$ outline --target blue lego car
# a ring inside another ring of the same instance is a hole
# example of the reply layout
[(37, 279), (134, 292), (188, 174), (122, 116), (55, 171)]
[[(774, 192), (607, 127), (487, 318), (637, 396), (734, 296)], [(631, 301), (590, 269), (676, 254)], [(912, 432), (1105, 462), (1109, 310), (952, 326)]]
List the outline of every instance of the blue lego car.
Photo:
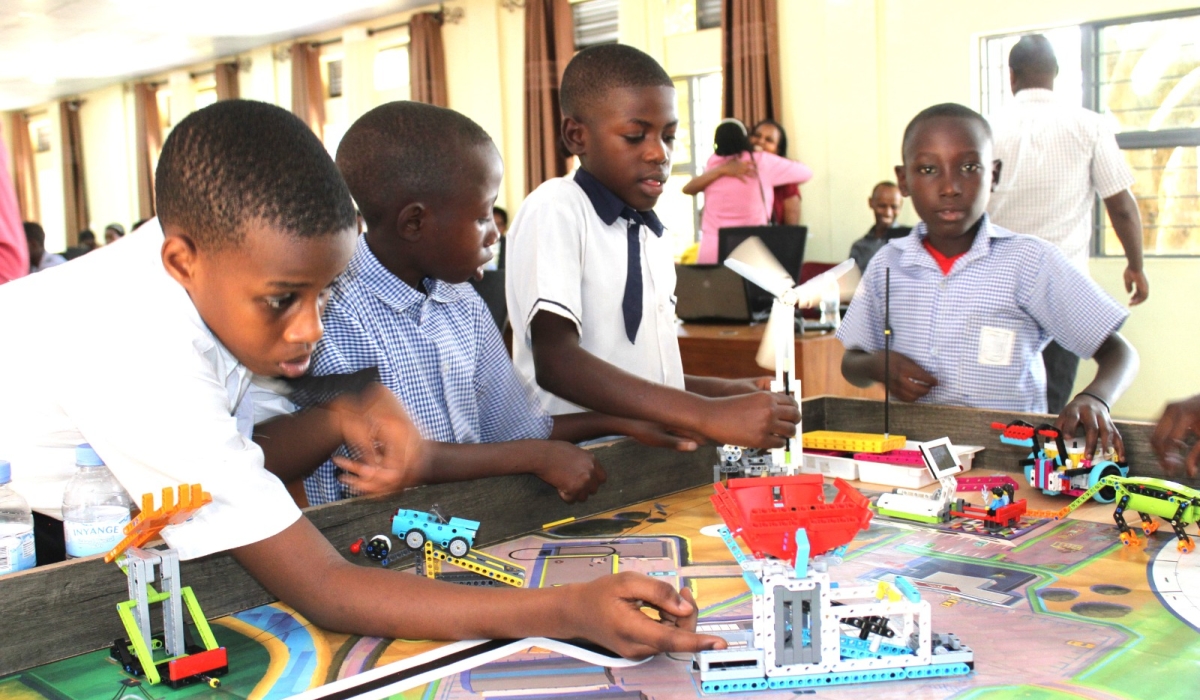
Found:
[(402, 537), (406, 546), (413, 550), (422, 550), (427, 540), (457, 559), (465, 556), (473, 546), (480, 522), (451, 516), (448, 521), (432, 513), (417, 510), (399, 509), (393, 518), (392, 531), (398, 537)]

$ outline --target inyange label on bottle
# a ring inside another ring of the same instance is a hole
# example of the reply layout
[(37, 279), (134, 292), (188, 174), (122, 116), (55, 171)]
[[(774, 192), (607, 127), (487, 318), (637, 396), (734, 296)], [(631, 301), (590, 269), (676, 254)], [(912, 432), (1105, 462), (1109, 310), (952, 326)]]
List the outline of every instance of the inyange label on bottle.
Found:
[(130, 521), (129, 511), (122, 509), (122, 516), (118, 518), (110, 518), (88, 522), (63, 521), (66, 553), (68, 557), (84, 557), (107, 552), (118, 544), (124, 536), (124, 525)]

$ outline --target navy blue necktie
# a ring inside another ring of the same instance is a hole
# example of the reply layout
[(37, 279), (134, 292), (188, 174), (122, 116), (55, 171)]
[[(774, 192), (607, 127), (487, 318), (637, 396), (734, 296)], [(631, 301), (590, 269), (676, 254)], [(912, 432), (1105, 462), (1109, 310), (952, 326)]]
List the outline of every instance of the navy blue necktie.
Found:
[(628, 220), (627, 237), (628, 260), (627, 265), (627, 274), (622, 305), (626, 334), (631, 343), (635, 343), (643, 312), (643, 290), (642, 269), (640, 257), (640, 229), (642, 225), (649, 225), (640, 213), (628, 206), (623, 209), (620, 216)]

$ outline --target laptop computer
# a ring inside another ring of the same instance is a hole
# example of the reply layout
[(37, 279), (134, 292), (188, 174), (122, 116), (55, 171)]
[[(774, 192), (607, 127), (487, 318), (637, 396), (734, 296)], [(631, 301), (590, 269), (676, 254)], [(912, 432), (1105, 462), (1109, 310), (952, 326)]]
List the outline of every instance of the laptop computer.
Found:
[(688, 265), (676, 264), (677, 292), (676, 316), (685, 322), (704, 323), (745, 323), (752, 320), (745, 286), (741, 277), (723, 265)]
[[(798, 281), (807, 238), (807, 226), (752, 226), (723, 228), (718, 232), (718, 263), (722, 263), (736, 247), (749, 237), (754, 236), (760, 238), (794, 280)], [(751, 312), (755, 319), (761, 319), (768, 316), (774, 299), (771, 294), (751, 283), (745, 282), (746, 294), (749, 300)]]

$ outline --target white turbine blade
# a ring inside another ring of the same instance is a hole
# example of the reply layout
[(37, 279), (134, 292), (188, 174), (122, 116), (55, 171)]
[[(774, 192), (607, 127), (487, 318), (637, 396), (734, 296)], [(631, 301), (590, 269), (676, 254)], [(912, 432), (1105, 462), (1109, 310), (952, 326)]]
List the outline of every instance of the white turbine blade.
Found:
[(771, 310), (755, 360), (759, 367), (774, 372), (776, 368), (776, 361), (775, 334), (778, 330), (779, 324), (795, 324), (795, 308), (781, 303), (774, 303)]
[(844, 275), (857, 267), (853, 259), (848, 259), (828, 270), (815, 276), (804, 283), (795, 287), (791, 292), (795, 297), (797, 306), (801, 308), (807, 308), (820, 300), (825, 286), (831, 282), (836, 281)]
[(764, 289), (776, 297), (780, 297), (796, 284), (793, 279), (761, 240), (756, 237), (749, 237), (733, 250), (725, 261), (725, 265), (754, 284)]

